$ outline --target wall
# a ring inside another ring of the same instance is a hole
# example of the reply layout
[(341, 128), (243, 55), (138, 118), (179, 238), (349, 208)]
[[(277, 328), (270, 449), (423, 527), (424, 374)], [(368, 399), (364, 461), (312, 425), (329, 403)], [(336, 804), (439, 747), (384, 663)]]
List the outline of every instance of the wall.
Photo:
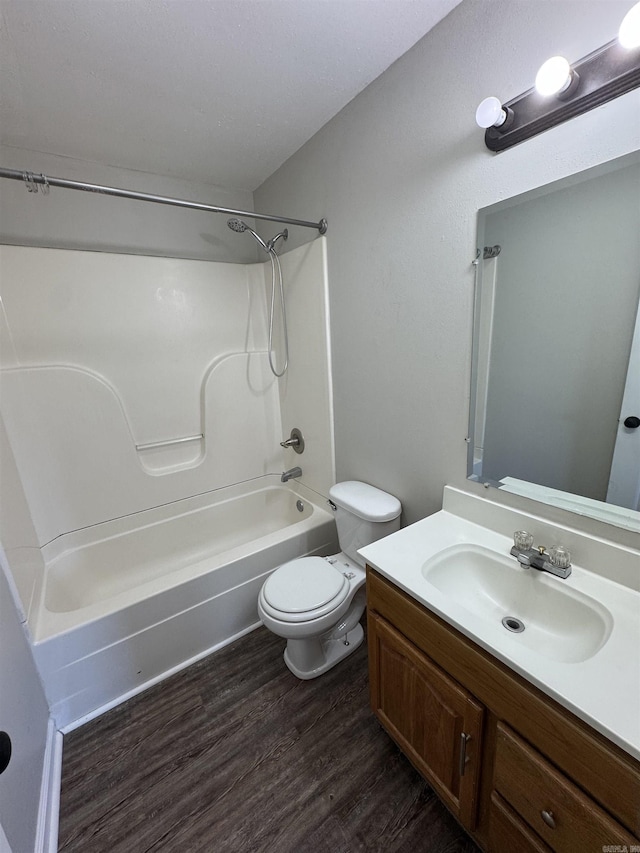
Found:
[[(284, 450), (283, 467), (287, 469), (299, 465), (303, 471), (301, 482), (321, 495), (328, 496), (329, 489), (335, 482), (335, 458), (333, 416), (333, 399), (330, 343), (328, 279), (327, 272), (327, 240), (321, 237), (284, 255), (281, 259), (284, 285), (290, 356), (288, 371), (279, 383), (283, 438), (288, 438), (293, 427), (301, 429), (305, 442), (305, 450), (301, 455), (290, 449)], [(266, 264), (266, 274), (270, 284), (270, 275)], [(275, 368), (279, 369), (282, 362), (278, 360)]]
[(13, 454), (10, 448), (3, 421), (0, 416), (0, 542), (12, 571), (15, 584), (19, 618), (23, 622), (27, 621), (31, 610), (37, 607), (43, 575), (44, 565), (36, 532), (33, 523)]
[[(12, 601), (12, 597), (5, 573), (7, 566), (0, 549), (0, 685), (0, 728), (8, 733), (12, 742), (12, 756), (8, 767), (0, 777), (0, 824), (14, 853), (24, 853), (42, 848), (37, 846), (41, 792), (46, 786), (47, 765), (48, 707), (29, 647)], [(2, 849), (2, 833), (0, 833), (0, 849)]]
[[(235, 263), (244, 263), (258, 260), (256, 244), (248, 238), (243, 241), (226, 227), (227, 215), (208, 213), (52, 187), (48, 196), (29, 193), (21, 181), (2, 180), (0, 196), (0, 243), (213, 260)], [(233, 190), (82, 161), (71, 158), (8, 147), (0, 147), (0, 163), (4, 168), (41, 173), (59, 178), (114, 187), (247, 211), (254, 210), (252, 193), (244, 190)]]
[(640, 147), (640, 94), (638, 90), (500, 154), (489, 153), (473, 118), (478, 103), (490, 93), (507, 100), (531, 87), (537, 69), (547, 57), (561, 52), (574, 61), (612, 38), (630, 2), (580, 2), (525, 0), (465, 0), (438, 26), (355, 99), (254, 193), (256, 208), (326, 216), (333, 348), (337, 478), (362, 478), (399, 496), (407, 523), (440, 509), (444, 483), (465, 484), (473, 296), (472, 262), (476, 247), (476, 210)]

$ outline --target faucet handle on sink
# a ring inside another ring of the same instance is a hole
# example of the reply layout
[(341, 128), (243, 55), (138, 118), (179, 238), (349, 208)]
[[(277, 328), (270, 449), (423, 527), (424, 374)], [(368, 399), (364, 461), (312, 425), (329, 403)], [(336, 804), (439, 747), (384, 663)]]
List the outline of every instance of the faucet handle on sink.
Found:
[(519, 530), (514, 532), (513, 538), (515, 547), (521, 551), (526, 551), (532, 548), (534, 539), (533, 535), (523, 530)]
[(569, 550), (560, 545), (551, 548), (549, 552), (549, 558), (552, 565), (558, 568), (565, 569), (571, 566), (571, 555)]

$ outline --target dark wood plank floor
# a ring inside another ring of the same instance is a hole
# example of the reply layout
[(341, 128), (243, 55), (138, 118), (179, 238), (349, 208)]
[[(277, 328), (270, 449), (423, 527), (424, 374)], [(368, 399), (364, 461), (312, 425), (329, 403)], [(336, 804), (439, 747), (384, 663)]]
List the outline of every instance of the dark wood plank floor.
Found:
[(59, 851), (90, 853), (147, 853), (152, 851), (226, 853), (351, 853), (358, 851), (393, 853), (475, 853), (476, 847), (383, 731), (369, 710), (366, 645), (325, 675), (308, 683), (297, 680), (286, 668), (281, 656), (285, 643), (262, 628), (67, 735), (64, 739)]

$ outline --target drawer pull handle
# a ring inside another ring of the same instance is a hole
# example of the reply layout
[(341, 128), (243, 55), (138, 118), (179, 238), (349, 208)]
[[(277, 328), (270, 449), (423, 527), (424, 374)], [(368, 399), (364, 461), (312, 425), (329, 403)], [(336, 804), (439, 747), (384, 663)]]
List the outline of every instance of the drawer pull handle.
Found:
[(556, 824), (554, 816), (552, 811), (548, 810), (541, 810), (541, 816), (545, 824), (551, 828), (556, 828)]
[(469, 760), (466, 754), (466, 750), (467, 744), (471, 737), (472, 736), (463, 732), (461, 734), (461, 742), (459, 764), (459, 775), (461, 778), (464, 774), (466, 764)]

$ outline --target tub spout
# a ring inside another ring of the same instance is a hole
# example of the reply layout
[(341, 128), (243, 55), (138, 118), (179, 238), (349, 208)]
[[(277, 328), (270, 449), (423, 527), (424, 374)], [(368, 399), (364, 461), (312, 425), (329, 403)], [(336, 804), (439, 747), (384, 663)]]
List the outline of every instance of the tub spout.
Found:
[(295, 467), (282, 473), (281, 478), (281, 482), (285, 483), (286, 482), (293, 478), (298, 478), (302, 476), (302, 471), (300, 467)]

